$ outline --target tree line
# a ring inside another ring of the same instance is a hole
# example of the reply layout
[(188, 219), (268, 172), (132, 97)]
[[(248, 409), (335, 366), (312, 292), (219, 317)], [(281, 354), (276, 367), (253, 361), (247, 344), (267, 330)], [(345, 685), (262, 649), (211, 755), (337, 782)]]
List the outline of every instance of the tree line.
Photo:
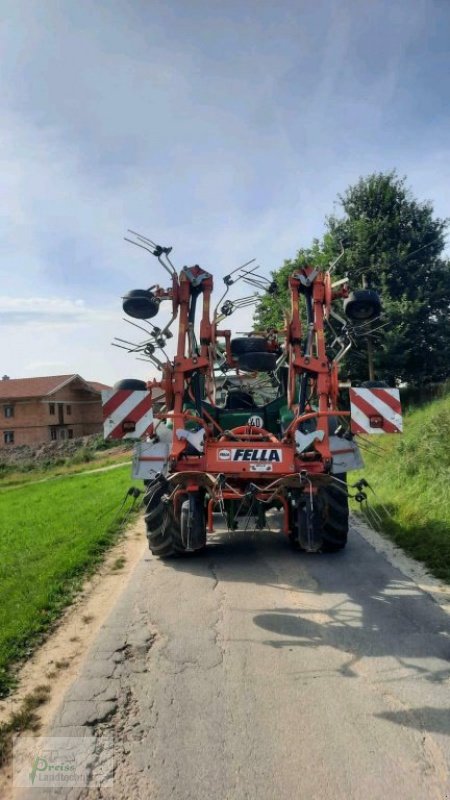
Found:
[(418, 386), (444, 381), (450, 374), (450, 263), (444, 254), (448, 221), (435, 217), (432, 202), (419, 202), (407, 187), (406, 180), (394, 172), (370, 174), (348, 188), (338, 199), (338, 211), (326, 218), (323, 239), (315, 239), (310, 246), (300, 248), (294, 258), (286, 260), (283, 265), (272, 273), (278, 291), (263, 297), (257, 306), (254, 320), (255, 328), (283, 327), (288, 299), (287, 281), (292, 272), (308, 264), (325, 268), (336, 259), (344, 245), (344, 255), (336, 265), (333, 276), (336, 280), (347, 275), (352, 289), (364, 286), (377, 290), (382, 298), (383, 312), (369, 338), (360, 336), (344, 361), (343, 372), (355, 383), (368, 378), (367, 348), (373, 349), (373, 362), (376, 379), (395, 385), (405, 382)]

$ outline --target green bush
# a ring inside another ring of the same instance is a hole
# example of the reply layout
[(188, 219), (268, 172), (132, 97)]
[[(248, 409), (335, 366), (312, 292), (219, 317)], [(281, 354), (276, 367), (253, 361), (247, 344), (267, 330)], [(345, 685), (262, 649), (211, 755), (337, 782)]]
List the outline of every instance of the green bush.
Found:
[(67, 465), (74, 464), (74, 465), (86, 463), (93, 461), (95, 457), (93, 452), (90, 448), (85, 446), (81, 448), (69, 459), (62, 462)]

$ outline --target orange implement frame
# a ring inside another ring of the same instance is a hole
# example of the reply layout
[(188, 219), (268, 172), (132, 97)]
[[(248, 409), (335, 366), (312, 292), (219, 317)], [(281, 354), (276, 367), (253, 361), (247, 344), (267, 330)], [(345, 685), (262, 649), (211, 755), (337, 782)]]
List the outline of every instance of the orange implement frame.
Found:
[[(305, 470), (314, 475), (328, 472), (332, 461), (329, 434), (329, 416), (346, 416), (349, 412), (337, 411), (338, 382), (337, 365), (327, 356), (323, 324), (329, 315), (332, 299), (348, 296), (346, 286), (333, 295), (330, 274), (308, 266), (293, 274), (289, 280), (291, 303), (290, 317), (285, 330), (277, 335), (284, 335), (288, 369), (287, 390), (287, 404), (294, 414), (293, 421), (279, 437), (263, 429), (244, 428), (225, 431), (202, 405), (203, 396), (193, 389), (194, 379), (203, 381), (205, 399), (213, 403), (211, 374), (218, 341), (225, 339), (225, 361), (228, 367), (236, 365), (230, 348), (231, 336), (230, 330), (219, 330), (215, 321), (211, 321), (212, 276), (197, 266), (182, 271), (170, 290), (159, 290), (159, 296), (170, 298), (179, 321), (177, 351), (174, 360), (163, 365), (162, 380), (148, 382), (150, 392), (155, 386), (164, 390), (166, 411), (154, 416), (170, 421), (174, 433), (169, 455), (169, 473), (188, 473), (191, 483), (193, 473), (224, 474), (241, 490), (244, 482), (256, 479), (264, 483)], [(296, 432), (302, 424), (314, 418), (318, 435), (309, 452), (298, 455), (296, 448)], [(186, 431), (193, 424), (204, 431), (203, 447), (196, 455), (189, 446)], [(195, 338), (192, 309), (201, 295), (202, 301), (199, 343)], [(299, 308), (301, 296), (305, 296), (309, 312), (307, 330), (303, 327)], [(299, 388), (303, 380), (308, 387), (308, 396), (302, 400)], [(196, 409), (187, 411), (185, 406), (187, 396)], [(270, 332), (268, 350), (274, 347), (274, 332)]]

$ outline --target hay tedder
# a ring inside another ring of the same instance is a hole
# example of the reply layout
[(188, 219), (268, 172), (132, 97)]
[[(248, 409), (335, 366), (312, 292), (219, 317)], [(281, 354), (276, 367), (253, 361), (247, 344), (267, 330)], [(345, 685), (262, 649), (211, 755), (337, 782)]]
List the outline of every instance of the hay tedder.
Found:
[[(349, 291), (347, 279), (333, 281), (331, 272), (308, 266), (293, 272), (289, 280), (290, 308), (285, 310), (285, 329), (258, 330), (234, 336), (224, 323), (232, 313), (251, 306), (267, 290), (278, 303), (276, 285), (260, 275), (250, 261), (224, 278), (225, 290), (215, 307), (212, 302), (213, 276), (199, 266), (184, 267), (178, 274), (170, 259), (171, 248), (164, 248), (133, 232), (132, 242), (152, 253), (170, 275), (171, 286), (132, 290), (123, 299), (123, 308), (131, 324), (146, 332), (145, 340), (136, 344), (119, 338), (114, 344), (150, 361), (161, 374), (147, 382), (130, 379), (120, 381), (104, 397), (105, 434), (111, 438), (136, 438), (133, 475), (145, 481), (145, 516), (149, 546), (153, 554), (163, 557), (185, 554), (203, 549), (219, 513), (229, 531), (269, 527), (268, 510), (281, 511), (282, 529), (296, 547), (308, 551), (340, 551), (347, 543), (349, 509), (346, 473), (363, 465), (354, 436), (362, 432), (378, 432), (400, 425), (396, 394), (380, 385), (360, 388), (372, 395), (352, 429), (348, 399), (345, 404), (340, 399), (339, 364), (355, 338), (382, 312), (378, 296), (371, 289)], [(170, 319), (162, 328), (151, 323), (164, 300), (171, 305)], [(227, 297), (239, 281), (253, 286), (254, 294), (232, 300)], [(173, 358), (166, 355), (172, 340), (177, 349)], [(179, 328), (175, 339), (170, 328), (177, 322)]]

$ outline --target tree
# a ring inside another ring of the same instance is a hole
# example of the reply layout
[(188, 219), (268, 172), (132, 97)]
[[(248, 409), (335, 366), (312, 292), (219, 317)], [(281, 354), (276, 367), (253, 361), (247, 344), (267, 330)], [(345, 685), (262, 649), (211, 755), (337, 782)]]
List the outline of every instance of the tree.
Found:
[(290, 305), (288, 286), (288, 279), (294, 272), (309, 264), (318, 265), (327, 268), (326, 257), (322, 250), (319, 240), (314, 240), (311, 248), (299, 250), (295, 258), (285, 260), (282, 267), (272, 272), (272, 277), (276, 285), (276, 291), (262, 297), (256, 308), (254, 318), (255, 329), (282, 328), (285, 322), (285, 314), (289, 311)]
[[(299, 252), (308, 256), (318, 255), (321, 264), (328, 263), (338, 254), (343, 241), (346, 249), (344, 257), (336, 267), (336, 277), (348, 274), (352, 288), (363, 286), (363, 275), (368, 286), (380, 292), (383, 305), (382, 329), (379, 333), (374, 352), (376, 378), (393, 384), (405, 381), (419, 385), (445, 379), (450, 373), (450, 263), (443, 258), (447, 221), (435, 218), (432, 203), (416, 201), (397, 172), (371, 174), (349, 187), (339, 201), (343, 214), (328, 216), (326, 233), (321, 243), (317, 242), (312, 249)], [(361, 338), (356, 349), (351, 350), (346, 360), (346, 367), (353, 381), (367, 379), (367, 339)], [(287, 265), (293, 262), (286, 263), (275, 275), (287, 280)], [(267, 313), (266, 306), (257, 308), (257, 315)]]

